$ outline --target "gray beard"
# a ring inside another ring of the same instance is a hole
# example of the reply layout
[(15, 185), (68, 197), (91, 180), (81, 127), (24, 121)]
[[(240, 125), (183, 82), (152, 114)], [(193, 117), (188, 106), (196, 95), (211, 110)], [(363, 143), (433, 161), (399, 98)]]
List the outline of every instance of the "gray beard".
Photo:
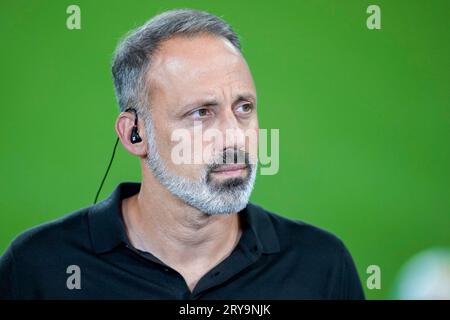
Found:
[(257, 163), (253, 164), (247, 162), (247, 175), (243, 178), (231, 178), (226, 180), (221, 183), (215, 183), (210, 176), (211, 166), (205, 165), (202, 171), (200, 181), (195, 181), (182, 177), (176, 175), (169, 171), (158, 153), (152, 127), (151, 119), (148, 116), (144, 118), (149, 150), (146, 158), (146, 162), (148, 166), (160, 183), (170, 191), (174, 195), (182, 200), (189, 205), (208, 215), (215, 215), (236, 213), (245, 208), (248, 203), (256, 179)]

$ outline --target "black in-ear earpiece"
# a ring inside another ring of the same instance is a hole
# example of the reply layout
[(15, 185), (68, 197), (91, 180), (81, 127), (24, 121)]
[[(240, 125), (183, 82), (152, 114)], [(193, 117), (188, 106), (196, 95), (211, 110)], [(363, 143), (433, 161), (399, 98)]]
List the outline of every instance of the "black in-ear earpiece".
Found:
[(139, 135), (138, 130), (138, 125), (137, 127), (138, 121), (138, 116), (136, 110), (133, 108), (127, 108), (129, 109), (125, 110), (127, 112), (132, 110), (134, 112), (135, 116), (134, 126), (133, 126), (131, 135), (130, 140), (132, 144), (138, 143), (143, 141)]
[(139, 135), (137, 126), (133, 126), (130, 141), (131, 139), (131, 143), (134, 144), (142, 141), (141, 137)]

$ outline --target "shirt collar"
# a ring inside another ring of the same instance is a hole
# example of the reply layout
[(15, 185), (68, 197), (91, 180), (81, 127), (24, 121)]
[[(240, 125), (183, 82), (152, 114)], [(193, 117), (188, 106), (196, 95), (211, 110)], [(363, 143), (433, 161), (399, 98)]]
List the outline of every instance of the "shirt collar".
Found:
[[(121, 182), (115, 189), (108, 198), (94, 205), (89, 208), (88, 218), (90, 235), (94, 252), (101, 254), (112, 250), (122, 243), (128, 243), (128, 238), (126, 234), (125, 227), (122, 216), (122, 210), (121, 206), (122, 200), (139, 192), (142, 183), (132, 182)], [(260, 248), (262, 253), (275, 253), (280, 250), (278, 238), (271, 219), (269, 213), (260, 207), (249, 202), (248, 205), (239, 213), (250, 227), (248, 230), (255, 239), (256, 243)]]

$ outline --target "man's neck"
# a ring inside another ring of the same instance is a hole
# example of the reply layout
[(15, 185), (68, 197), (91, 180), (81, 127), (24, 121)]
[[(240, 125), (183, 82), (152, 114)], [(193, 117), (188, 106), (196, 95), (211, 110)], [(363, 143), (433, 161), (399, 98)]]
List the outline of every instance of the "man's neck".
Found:
[(149, 252), (172, 268), (182, 274), (191, 290), (199, 279), (208, 271), (229, 255), (237, 244), (242, 233), (238, 214), (210, 216), (188, 205), (173, 195), (158, 182), (153, 179), (143, 179), (139, 193), (122, 201), (122, 210), (128, 236), (132, 244), (138, 249)]

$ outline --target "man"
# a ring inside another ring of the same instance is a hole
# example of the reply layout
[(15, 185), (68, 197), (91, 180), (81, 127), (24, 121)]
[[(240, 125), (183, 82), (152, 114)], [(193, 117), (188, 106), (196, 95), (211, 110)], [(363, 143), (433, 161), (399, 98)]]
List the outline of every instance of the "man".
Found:
[[(125, 150), (141, 159), (142, 183), (120, 183), (108, 199), (57, 220), (25, 232), (12, 243), (2, 257), (0, 264), (0, 294), (2, 298), (115, 299), (363, 299), (364, 295), (352, 258), (343, 243), (330, 233), (302, 222), (289, 220), (248, 202), (255, 181), (257, 166), (255, 145), (244, 139), (222, 139), (202, 151), (202, 161), (174, 161), (174, 149), (178, 146), (172, 135), (177, 131), (195, 135), (201, 130), (214, 130), (226, 136), (230, 131), (235, 138), (245, 133), (258, 131), (256, 91), (250, 70), (241, 52), (238, 38), (229, 25), (219, 18), (206, 12), (185, 9), (163, 12), (127, 35), (117, 49), (112, 68), (116, 93), (121, 112), (114, 127)], [(188, 140), (182, 151), (184, 155), (198, 156), (198, 150), (191, 153), (188, 149), (196, 143)], [(200, 146), (207, 147), (206, 141), (201, 140)]]

